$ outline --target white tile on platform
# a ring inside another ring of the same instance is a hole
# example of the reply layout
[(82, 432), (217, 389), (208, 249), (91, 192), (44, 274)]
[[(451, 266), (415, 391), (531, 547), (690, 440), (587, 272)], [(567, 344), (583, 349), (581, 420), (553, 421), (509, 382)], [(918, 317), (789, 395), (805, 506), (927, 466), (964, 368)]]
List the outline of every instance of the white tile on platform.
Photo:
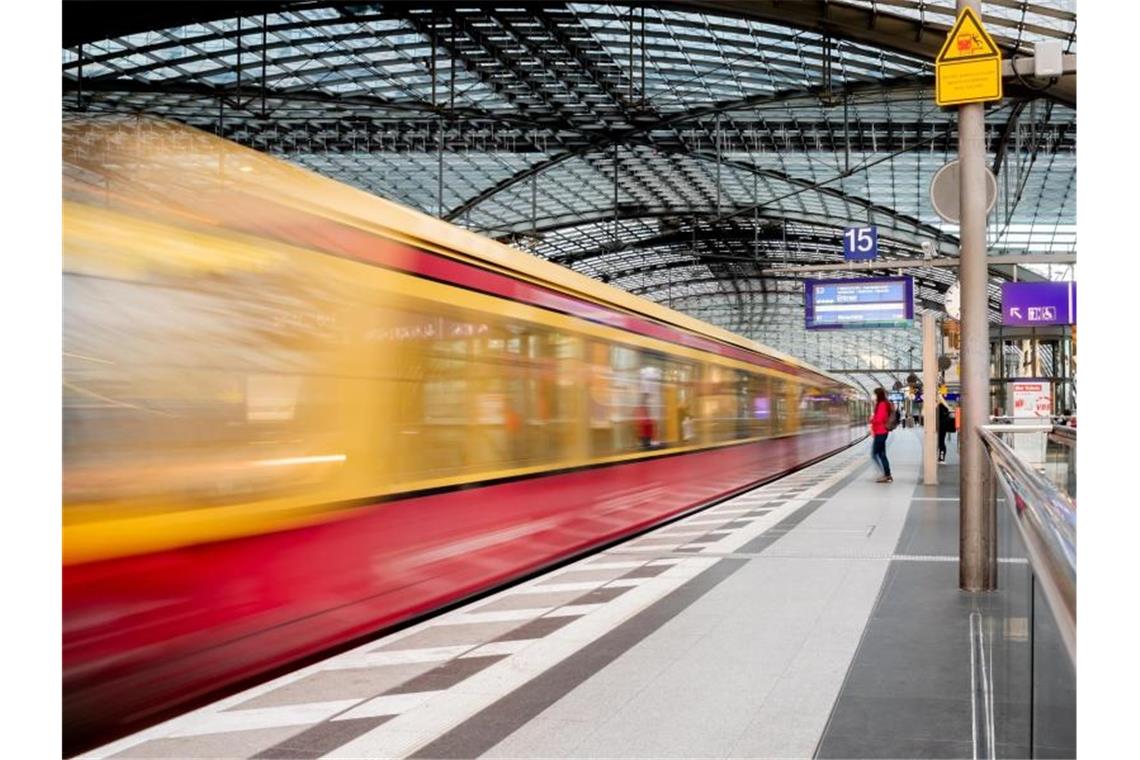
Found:
[(628, 587), (640, 585), (646, 579), (642, 578), (617, 578), (605, 584), (605, 588), (622, 587)]
[[(456, 622), (472, 623), (481, 622), (505, 622), (530, 620), (537, 616), (544, 608), (524, 608), (522, 609), (494, 610), (485, 612), (475, 611), (465, 611), (455, 618)], [(597, 584), (588, 585), (585, 590), (596, 588)], [(554, 590), (571, 590), (555, 588)]]
[(181, 721), (164, 734), (169, 737), (188, 736), (273, 727), (316, 724), (346, 710), (357, 704), (362, 700), (353, 699), (335, 701), (251, 709), (232, 712), (219, 712)]
[(496, 641), (489, 642), (469, 652), (468, 656), (477, 657), (481, 656), (502, 655), (507, 655), (514, 654), (526, 648), (534, 643), (535, 639), (520, 639), (518, 640)]
[(563, 583), (545, 583), (538, 587), (545, 591), (549, 590), (554, 592), (575, 590), (584, 592), (596, 589), (620, 576), (621, 571), (615, 570), (613, 575), (604, 580), (590, 581), (583, 581)]
[(571, 616), (586, 615), (594, 612), (600, 608), (605, 606), (609, 602), (600, 602), (602, 603), (573, 605), (565, 605), (557, 609), (557, 614)]
[(333, 658), (321, 664), (321, 669), (347, 669), (450, 660), (470, 650), (473, 645), (464, 645), (378, 652), (358, 651)]
[(360, 704), (355, 708), (337, 716), (333, 720), (343, 720), (390, 715), (398, 715), (423, 703), (440, 692), (437, 691), (427, 691), (410, 693), (383, 695), (379, 696)]
[(607, 552), (594, 559), (589, 559), (583, 563), (583, 567), (587, 566), (592, 569), (611, 569), (634, 568), (642, 565), (644, 561), (625, 561), (615, 558)]

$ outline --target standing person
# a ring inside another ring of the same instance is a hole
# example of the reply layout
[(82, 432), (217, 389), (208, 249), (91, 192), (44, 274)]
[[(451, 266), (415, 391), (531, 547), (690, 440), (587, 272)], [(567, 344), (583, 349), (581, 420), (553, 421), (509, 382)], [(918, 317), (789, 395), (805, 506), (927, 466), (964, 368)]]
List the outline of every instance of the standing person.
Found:
[(940, 393), (938, 397), (937, 416), (938, 450), (938, 461), (943, 464), (946, 459), (946, 435), (953, 430), (953, 417), (945, 399)]
[(874, 390), (876, 401), (873, 414), (869, 421), (873, 436), (872, 457), (882, 470), (884, 474), (875, 482), (886, 483), (893, 482), (885, 449), (888, 435), (888, 422), (893, 411), (884, 389), (880, 387)]

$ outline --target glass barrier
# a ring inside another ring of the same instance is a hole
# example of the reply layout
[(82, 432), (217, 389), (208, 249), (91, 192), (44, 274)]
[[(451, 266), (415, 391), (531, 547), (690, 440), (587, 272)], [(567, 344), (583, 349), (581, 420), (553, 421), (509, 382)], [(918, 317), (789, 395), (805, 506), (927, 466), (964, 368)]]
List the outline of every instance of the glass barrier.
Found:
[[(1075, 435), (1046, 443), (1044, 464), (1030, 465), (1018, 452), (1032, 449), (1053, 433), (1048, 429), (1013, 432), (1010, 427), (990, 425), (980, 431), (990, 460), (997, 531), (998, 591), (971, 618), (973, 677), (975, 700), (974, 733), (977, 758), (1068, 758), (1076, 756), (1076, 643), (1075, 504), (1069, 494), (1075, 494)], [(1037, 444), (1017, 443), (1018, 438), (1037, 437)]]
[(1070, 498), (1075, 504), (1077, 496), (1076, 487), (1076, 429), (1056, 424), (1046, 438), (1046, 460), (1045, 464), (1046, 474), (1056, 487)]

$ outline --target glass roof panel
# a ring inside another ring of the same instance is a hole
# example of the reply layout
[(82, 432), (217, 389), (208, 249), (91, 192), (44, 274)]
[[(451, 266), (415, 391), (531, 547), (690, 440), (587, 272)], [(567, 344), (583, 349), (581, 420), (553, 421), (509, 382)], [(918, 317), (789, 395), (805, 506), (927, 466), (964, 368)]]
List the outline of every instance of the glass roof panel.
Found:
[[(958, 151), (954, 114), (933, 105), (930, 59), (856, 39), (836, 38), (772, 18), (728, 17), (704, 10), (637, 8), (604, 4), (432, 7), (314, 3), (278, 12), (143, 31), (62, 50), (65, 111), (88, 114), (150, 113), (212, 131), (382, 196), (446, 218), (637, 292), (754, 332), (794, 327), (798, 305), (763, 272), (787, 263), (835, 263), (843, 226), (877, 223), (885, 256), (920, 257), (920, 242), (934, 239), (945, 254), (955, 251), (957, 229), (938, 218), (928, 200), (930, 179)], [(987, 110), (987, 162), (998, 174), (998, 194), (987, 237), (995, 252), (1075, 253), (1075, 108), (1023, 93)], [(1001, 44), (1027, 51), (1040, 39), (1060, 39), (1075, 52), (1074, 1), (986, 3), (986, 21)], [(953, 20), (953, 0), (832, 0), (832, 5), (919, 20), (937, 37)], [(926, 268), (919, 271), (921, 308), (937, 305), (954, 272)], [(811, 345), (792, 329), (787, 345)], [(613, 145), (619, 145), (615, 208)], [(442, 143), (442, 210), (438, 185)]]

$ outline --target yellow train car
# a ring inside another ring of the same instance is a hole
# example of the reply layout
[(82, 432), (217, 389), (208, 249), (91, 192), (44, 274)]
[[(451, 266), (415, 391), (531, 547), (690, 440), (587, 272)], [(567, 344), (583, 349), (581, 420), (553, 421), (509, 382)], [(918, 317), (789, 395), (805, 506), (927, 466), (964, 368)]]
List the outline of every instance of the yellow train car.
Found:
[(743, 490), (843, 448), (865, 434), (866, 404), (850, 386), (778, 352), (445, 223), (200, 132), (157, 121), (69, 122), (64, 138), (64, 692), (66, 740), (72, 748), (148, 721), (196, 696), (426, 612)]

